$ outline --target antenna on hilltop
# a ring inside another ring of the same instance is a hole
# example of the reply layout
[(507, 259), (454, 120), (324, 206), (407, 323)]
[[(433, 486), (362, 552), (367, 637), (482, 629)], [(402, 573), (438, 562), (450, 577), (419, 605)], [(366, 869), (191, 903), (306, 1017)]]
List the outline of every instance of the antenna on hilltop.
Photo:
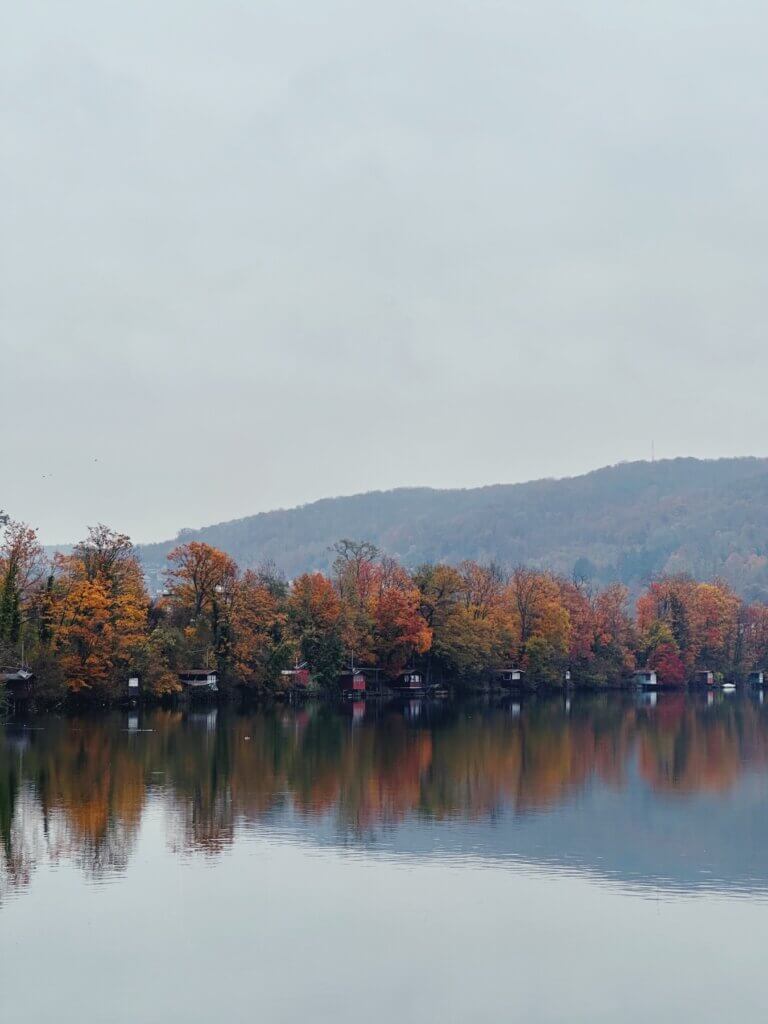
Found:
[(656, 441), (652, 440), (651, 445), (651, 462), (654, 463), (655, 461), (655, 442)]

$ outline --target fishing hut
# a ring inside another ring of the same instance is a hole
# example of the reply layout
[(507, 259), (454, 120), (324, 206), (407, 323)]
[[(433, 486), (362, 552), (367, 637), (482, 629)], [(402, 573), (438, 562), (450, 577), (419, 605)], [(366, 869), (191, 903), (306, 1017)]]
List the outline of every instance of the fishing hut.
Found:
[(509, 688), (521, 685), (525, 674), (523, 670), (517, 667), (512, 666), (495, 669), (492, 674), (492, 680), (494, 685), (498, 687)]
[(422, 672), (413, 669), (409, 669), (398, 674), (389, 684), (391, 689), (399, 693), (411, 694), (416, 693), (421, 693), (424, 689), (424, 682)]
[(366, 679), (364, 674), (358, 670), (354, 670), (341, 674), (338, 679), (339, 689), (344, 698), (356, 700), (364, 699), (366, 694)]
[(656, 671), (651, 669), (642, 669), (636, 671), (633, 676), (633, 682), (638, 686), (645, 689), (650, 689), (658, 687), (658, 679)]
[(178, 672), (178, 678), (181, 685), (183, 694), (191, 698), (205, 698), (215, 695), (218, 691), (218, 684), (216, 671), (209, 669), (190, 669)]

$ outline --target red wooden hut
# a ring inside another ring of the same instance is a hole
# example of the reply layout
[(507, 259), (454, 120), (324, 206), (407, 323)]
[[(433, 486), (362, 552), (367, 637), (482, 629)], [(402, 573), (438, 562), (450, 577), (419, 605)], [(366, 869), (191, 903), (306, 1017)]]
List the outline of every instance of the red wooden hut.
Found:
[(291, 669), (281, 671), (281, 679), (284, 686), (290, 689), (303, 690), (307, 688), (311, 681), (311, 676), (308, 668), (304, 664)]
[(366, 680), (364, 674), (359, 671), (350, 671), (339, 676), (339, 687), (343, 696), (357, 699), (365, 696), (366, 690)]

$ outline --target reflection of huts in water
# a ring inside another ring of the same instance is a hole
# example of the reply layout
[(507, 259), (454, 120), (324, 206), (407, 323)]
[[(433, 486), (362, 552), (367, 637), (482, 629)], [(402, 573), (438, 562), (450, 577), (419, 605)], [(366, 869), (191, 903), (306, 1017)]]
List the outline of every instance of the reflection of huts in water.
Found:
[(493, 670), (492, 675), (492, 680), (495, 686), (499, 687), (508, 688), (518, 686), (522, 684), (525, 674), (523, 670), (515, 666), (508, 666)]
[(355, 670), (341, 674), (338, 679), (338, 683), (340, 692), (345, 698), (360, 700), (364, 698), (366, 694), (366, 679), (364, 674), (360, 671)]
[(213, 707), (188, 713), (186, 720), (189, 724), (208, 732), (215, 732), (217, 720), (218, 711), (217, 707)]
[(424, 702), (420, 699), (410, 699), (404, 703), (403, 710), (404, 717), (409, 721), (415, 721), (420, 718), (424, 709)]
[(31, 743), (29, 727), (7, 724), (3, 731), (4, 740), (7, 747), (19, 754), (24, 753), (29, 747)]
[(658, 694), (655, 689), (648, 689), (637, 693), (635, 700), (635, 706), (638, 708), (656, 708), (658, 701)]
[(192, 698), (210, 697), (218, 692), (217, 675), (215, 671), (210, 669), (189, 669), (178, 673), (179, 681), (182, 687), (182, 693)]

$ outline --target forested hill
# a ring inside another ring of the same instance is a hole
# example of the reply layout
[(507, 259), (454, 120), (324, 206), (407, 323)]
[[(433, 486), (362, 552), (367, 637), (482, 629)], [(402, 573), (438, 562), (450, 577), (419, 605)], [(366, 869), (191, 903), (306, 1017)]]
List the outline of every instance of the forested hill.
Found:
[(244, 568), (273, 560), (290, 578), (306, 570), (326, 570), (332, 558), (330, 546), (341, 537), (369, 540), (410, 567), (425, 561), (495, 560), (509, 566), (522, 562), (605, 582), (619, 580), (634, 589), (659, 572), (687, 572), (704, 579), (720, 574), (747, 598), (768, 600), (768, 459), (745, 458), (704, 461), (687, 458), (648, 463), (637, 462), (601, 469), (579, 477), (459, 490), (410, 488), (325, 499), (293, 509), (275, 511), (182, 533), (177, 540), (143, 546), (140, 550), (151, 584), (157, 586), (167, 553), (178, 541), (201, 540), (228, 551)]

